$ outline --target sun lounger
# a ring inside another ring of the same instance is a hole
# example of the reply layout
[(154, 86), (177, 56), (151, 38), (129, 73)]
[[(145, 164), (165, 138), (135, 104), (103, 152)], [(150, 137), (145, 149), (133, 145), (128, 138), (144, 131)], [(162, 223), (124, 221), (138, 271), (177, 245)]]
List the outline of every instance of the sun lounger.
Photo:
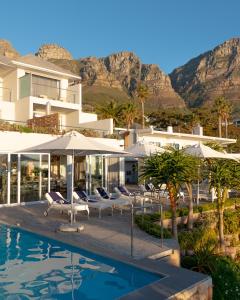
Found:
[(88, 204), (86, 203), (75, 203), (71, 204), (70, 201), (66, 200), (59, 192), (50, 192), (45, 194), (45, 197), (48, 203), (48, 207), (46, 211), (44, 211), (44, 216), (47, 216), (50, 210), (53, 209), (57, 210), (61, 212), (68, 212), (66, 213), (71, 214), (73, 213), (75, 218), (75, 214), (80, 211), (87, 211), (88, 217), (89, 215), (89, 211)]
[(98, 209), (99, 213), (99, 218), (101, 218), (103, 208), (104, 209), (111, 208), (112, 210), (112, 215), (113, 213), (113, 206), (111, 202), (103, 201), (102, 202), (101, 197), (93, 196), (88, 196), (86, 192), (84, 191), (76, 191), (73, 193), (73, 197), (75, 201), (79, 203), (83, 203), (87, 204), (90, 208), (93, 208)]
[(130, 201), (129, 197), (123, 196), (120, 194), (116, 193), (114, 194), (108, 193), (106, 189), (101, 187), (99, 187), (95, 189), (95, 193), (97, 196), (102, 198), (102, 201), (106, 201), (112, 203), (112, 205), (117, 206), (122, 206), (131, 204), (131, 199)]

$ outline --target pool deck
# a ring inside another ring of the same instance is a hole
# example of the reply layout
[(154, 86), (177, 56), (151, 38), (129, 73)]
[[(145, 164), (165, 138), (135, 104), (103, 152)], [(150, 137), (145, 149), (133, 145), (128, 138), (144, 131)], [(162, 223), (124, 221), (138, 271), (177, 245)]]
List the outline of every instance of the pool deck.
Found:
[[(133, 292), (121, 298), (122, 300), (133, 299), (145, 300), (149, 299), (153, 300), (158, 299), (189, 299), (204, 300), (211, 299), (211, 278), (205, 275), (176, 267), (164, 261), (166, 256), (168, 262), (173, 262), (168, 259), (171, 255), (173, 249), (177, 250), (177, 245), (172, 239), (163, 241), (165, 246), (161, 247), (160, 240), (150, 236), (134, 226), (134, 257), (130, 256), (130, 213), (125, 211), (122, 216), (117, 210), (113, 217), (109, 212), (104, 212), (103, 217), (100, 219), (95, 215), (88, 220), (84, 212), (77, 216), (77, 221), (81, 223), (84, 227), (84, 231), (73, 233), (63, 233), (58, 231), (59, 226), (64, 223), (68, 224), (68, 219), (67, 215), (62, 215), (55, 211), (50, 211), (49, 217), (44, 217), (43, 213), (46, 207), (46, 204), (35, 204), (34, 205), (7, 207), (0, 208), (0, 222), (11, 225), (17, 225), (25, 229), (78, 247), (140, 267), (149, 271), (167, 275), (166, 277), (154, 283)], [(149, 257), (162, 258), (157, 260), (149, 259)]]

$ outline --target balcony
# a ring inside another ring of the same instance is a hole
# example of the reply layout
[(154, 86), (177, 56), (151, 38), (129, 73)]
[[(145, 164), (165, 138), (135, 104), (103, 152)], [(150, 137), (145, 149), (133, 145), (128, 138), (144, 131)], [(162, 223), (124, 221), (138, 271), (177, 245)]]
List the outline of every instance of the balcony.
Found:
[(48, 79), (49, 78), (44, 78), (38, 81), (45, 81), (49, 84), (44, 84), (38, 83), (33, 81), (31, 74), (27, 74), (19, 79), (20, 85), (20, 90), (19, 97), (20, 99), (31, 96), (44, 99), (55, 100), (67, 103), (80, 104), (80, 89), (79, 84), (74, 85), (69, 88), (65, 89), (60, 87), (60, 81)]

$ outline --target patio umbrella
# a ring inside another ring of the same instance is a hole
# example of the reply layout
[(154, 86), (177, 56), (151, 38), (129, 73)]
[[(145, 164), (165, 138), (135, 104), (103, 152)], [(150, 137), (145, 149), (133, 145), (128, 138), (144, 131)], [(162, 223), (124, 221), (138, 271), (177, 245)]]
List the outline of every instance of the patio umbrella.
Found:
[[(71, 199), (72, 208), (73, 206), (74, 172), (74, 155), (80, 156), (102, 154), (125, 154), (127, 153), (121, 150), (116, 147), (105, 145), (96, 141), (92, 138), (88, 138), (76, 131), (71, 131), (49, 142), (44, 143), (34, 147), (26, 149), (25, 152), (42, 152), (59, 155), (72, 155), (71, 177), (72, 175)], [(72, 223), (72, 216), (71, 218), (71, 225)]]
[(184, 152), (190, 155), (200, 158), (213, 158), (230, 159), (234, 159), (233, 157), (229, 157), (226, 153), (217, 151), (205, 145), (201, 144), (195, 144), (197, 145), (190, 146), (184, 149)]
[[(187, 147), (183, 151), (188, 154), (199, 158), (202, 159), (210, 158), (221, 159), (231, 159), (236, 160), (236, 158), (230, 154), (224, 152), (220, 152), (213, 149), (205, 145), (199, 143), (195, 145)], [(198, 179), (197, 188), (197, 205), (199, 202), (199, 181)]]
[(152, 154), (161, 153), (165, 152), (166, 150), (154, 144), (147, 143), (141, 142), (139, 142), (125, 149), (128, 153), (131, 153), (131, 156), (138, 157), (140, 157), (151, 156)]

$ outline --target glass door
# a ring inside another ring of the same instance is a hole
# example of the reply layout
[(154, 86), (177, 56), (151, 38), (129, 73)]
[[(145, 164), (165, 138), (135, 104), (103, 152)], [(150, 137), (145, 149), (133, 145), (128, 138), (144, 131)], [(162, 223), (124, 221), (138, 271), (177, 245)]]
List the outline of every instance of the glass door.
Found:
[(8, 160), (8, 155), (6, 154), (1, 154), (0, 157), (0, 204), (6, 204), (7, 202), (7, 182), (8, 174), (7, 170)]
[(39, 185), (40, 179), (39, 181), (40, 169), (39, 159), (40, 155), (38, 154), (21, 154), (20, 158), (21, 168), (21, 202), (30, 202), (39, 200), (39, 195), (40, 195), (39, 191), (40, 183)]

